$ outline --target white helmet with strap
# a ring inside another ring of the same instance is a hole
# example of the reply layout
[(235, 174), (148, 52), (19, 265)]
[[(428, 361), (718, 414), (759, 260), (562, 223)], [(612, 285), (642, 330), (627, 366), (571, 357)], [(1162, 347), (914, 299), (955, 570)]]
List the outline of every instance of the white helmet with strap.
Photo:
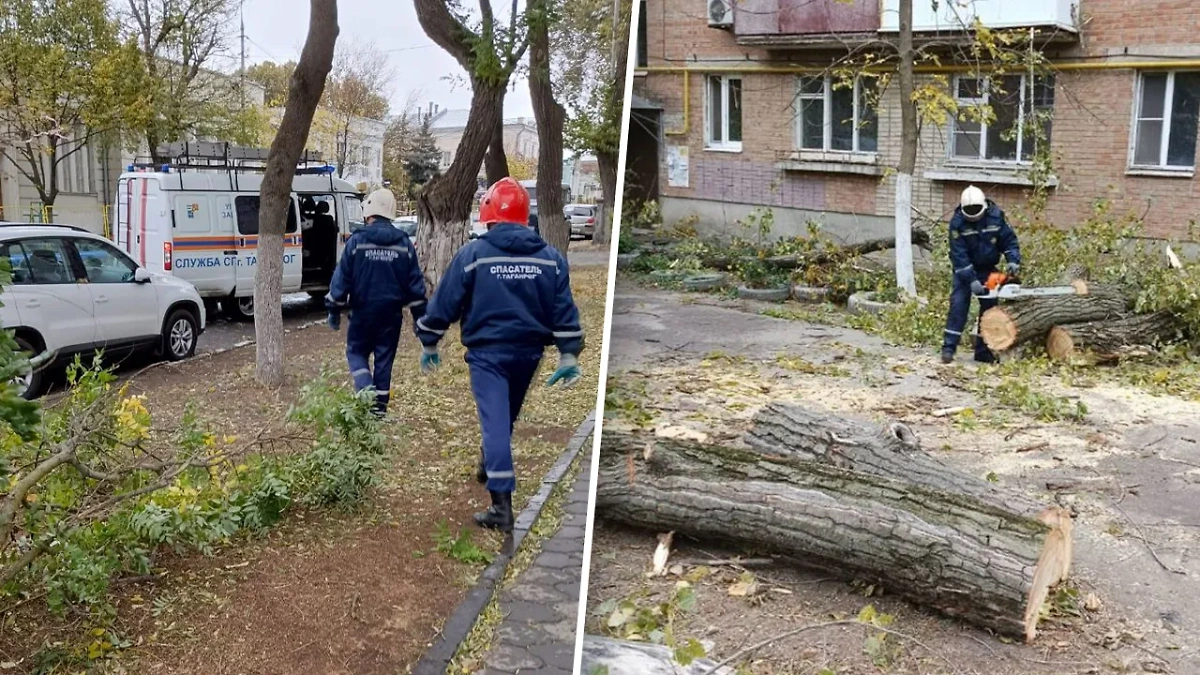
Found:
[(978, 187), (972, 185), (964, 189), (961, 195), (960, 207), (964, 216), (970, 221), (974, 222), (981, 219), (987, 210), (987, 204), (984, 192)]

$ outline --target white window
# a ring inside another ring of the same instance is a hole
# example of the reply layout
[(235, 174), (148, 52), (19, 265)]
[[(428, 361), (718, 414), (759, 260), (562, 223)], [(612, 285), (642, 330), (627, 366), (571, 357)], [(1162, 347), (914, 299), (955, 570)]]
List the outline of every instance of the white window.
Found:
[(803, 77), (798, 79), (799, 97), (796, 133), (799, 148), (803, 150), (816, 150), (872, 153), (877, 150), (878, 123), (876, 109), (876, 84), (873, 78), (859, 78), (852, 84), (844, 84), (827, 77)]
[(736, 76), (711, 76), (707, 77), (706, 106), (707, 113), (706, 146), (713, 149), (736, 151), (742, 150), (742, 79)]
[(1142, 73), (1139, 78), (1136, 119), (1134, 133), (1133, 166), (1148, 168), (1194, 168), (1195, 161), (1198, 121), (1200, 117), (1200, 72), (1167, 72), (1163, 73)]
[(1054, 103), (1054, 76), (1036, 77), (1031, 80), (1024, 75), (1013, 75), (997, 78), (982, 78), (960, 77), (955, 79), (955, 96), (959, 111), (952, 128), (951, 156), (958, 159), (1022, 162), (1030, 162), (1039, 143), (1049, 143), (1051, 127), (1050, 118)]

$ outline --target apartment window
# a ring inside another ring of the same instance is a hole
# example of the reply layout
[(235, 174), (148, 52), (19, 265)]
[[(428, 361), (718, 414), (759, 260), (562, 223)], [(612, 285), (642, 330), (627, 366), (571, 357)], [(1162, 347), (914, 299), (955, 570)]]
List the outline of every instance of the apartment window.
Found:
[[(1038, 143), (1049, 143), (1051, 127), (1050, 118), (1054, 103), (1054, 76), (1035, 77), (1031, 80), (1024, 75), (1012, 75), (999, 78), (978, 78), (960, 77), (955, 80), (955, 97), (960, 111), (952, 127), (951, 157), (961, 159), (1018, 162), (1031, 162)], [(1035, 131), (1035, 124), (1041, 124), (1041, 139)]]
[(708, 120), (706, 138), (706, 143), (709, 148), (723, 150), (738, 151), (742, 150), (742, 79), (736, 76), (708, 76), (707, 81), (707, 114)]
[(1194, 168), (1195, 162), (1198, 122), (1200, 115), (1200, 72), (1168, 72), (1164, 73), (1142, 73), (1139, 78), (1133, 159), (1133, 166), (1147, 168)]
[(646, 67), (648, 64), (648, 54), (647, 19), (646, 15), (647, 9), (647, 5), (646, 0), (640, 0), (639, 18), (637, 34), (637, 59), (636, 63), (638, 67)]
[(876, 110), (876, 84), (874, 78), (858, 78), (850, 85), (827, 76), (799, 78), (797, 136), (801, 150), (816, 150), (872, 153), (877, 150), (878, 121)]

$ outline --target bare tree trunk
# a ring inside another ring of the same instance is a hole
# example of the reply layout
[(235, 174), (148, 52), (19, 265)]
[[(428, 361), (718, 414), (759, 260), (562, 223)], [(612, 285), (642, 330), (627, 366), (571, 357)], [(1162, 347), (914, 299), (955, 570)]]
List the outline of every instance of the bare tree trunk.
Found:
[(529, 23), (530, 67), (529, 86), (539, 138), (538, 175), (538, 220), (543, 240), (566, 255), (570, 240), (570, 229), (563, 214), (562, 183), (564, 108), (554, 98), (550, 73), (548, 1), (544, 0), (531, 0), (526, 11)]
[(495, 119), (499, 117), (507, 83), (491, 83), (475, 78), (472, 102), (465, 130), (456, 152), (454, 161), (446, 173), (429, 181), (418, 198), (418, 247), (427, 282), (431, 288), (436, 286), (454, 254), (467, 241), (470, 225), (471, 208), (477, 187), (478, 171), (491, 140)]
[(912, 183), (918, 149), (917, 108), (913, 97), (915, 85), (914, 72), (915, 55), (912, 24), (913, 0), (900, 0), (899, 15), (899, 50), (900, 60), (898, 76), (901, 102), (902, 152), (896, 180), (895, 206), (896, 262), (897, 286), (913, 297), (916, 293), (913, 254), (911, 241)]
[(496, 117), (493, 134), (484, 161), (485, 166), (486, 182), (489, 187), (501, 179), (510, 176), (507, 157), (504, 149), (503, 118), (503, 107)]
[(339, 32), (336, 0), (310, 0), (310, 25), (300, 59), (290, 79), (286, 108), (279, 128), (271, 147), (260, 192), (259, 235), (255, 281), (256, 378), (263, 384), (272, 387), (280, 386), (284, 380), (282, 306), (283, 242), (295, 169), (308, 139), (313, 117), (324, 90), (326, 79), (332, 68), (334, 49)]
[(618, 136), (617, 145), (596, 152), (603, 199), (606, 206), (603, 222), (597, 224), (593, 240), (595, 244), (603, 246), (610, 242), (611, 233), (615, 230), (618, 224), (614, 222), (618, 201), (622, 198), (617, 192), (620, 144), (625, 135), (624, 130), (629, 122), (623, 116), (624, 106), (624, 96), (628, 62), (629, 30), (617, 30), (614, 39), (614, 81), (608, 103), (607, 119), (623, 131)]

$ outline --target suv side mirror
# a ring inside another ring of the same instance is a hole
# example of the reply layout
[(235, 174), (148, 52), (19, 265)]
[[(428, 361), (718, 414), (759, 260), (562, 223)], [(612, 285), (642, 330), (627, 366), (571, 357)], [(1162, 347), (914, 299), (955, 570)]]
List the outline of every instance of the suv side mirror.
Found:
[(148, 283), (151, 281), (152, 277), (151, 273), (144, 267), (138, 267), (135, 271), (133, 279), (135, 283), (142, 284)]

